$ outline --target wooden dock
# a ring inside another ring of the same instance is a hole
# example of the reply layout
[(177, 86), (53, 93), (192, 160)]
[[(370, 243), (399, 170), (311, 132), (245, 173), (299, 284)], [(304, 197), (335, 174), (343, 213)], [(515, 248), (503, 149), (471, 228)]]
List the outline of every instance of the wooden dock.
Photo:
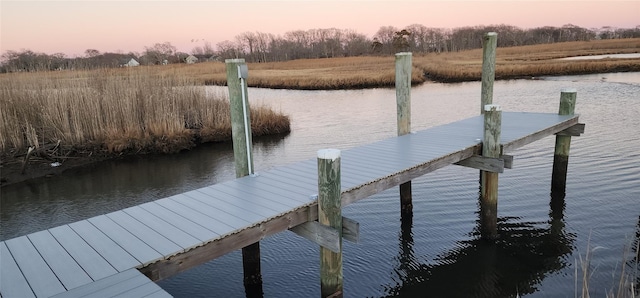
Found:
[[(0, 294), (4, 297), (171, 297), (153, 282), (170, 276), (261, 240), (266, 237), (318, 219), (318, 177), (316, 158), (294, 164), (278, 167), (223, 183), (217, 184), (99, 216), (0, 242)], [(341, 198), (343, 207), (372, 195), (448, 165), (461, 163), (482, 153), (483, 115), (452, 123), (342, 151), (341, 160)], [(578, 115), (503, 112), (501, 144), (503, 154), (545, 137), (570, 130), (578, 124)]]

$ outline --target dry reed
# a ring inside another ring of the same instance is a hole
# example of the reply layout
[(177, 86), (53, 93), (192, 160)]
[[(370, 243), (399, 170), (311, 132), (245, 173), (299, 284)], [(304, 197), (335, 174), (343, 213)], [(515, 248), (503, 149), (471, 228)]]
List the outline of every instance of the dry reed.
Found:
[[(95, 71), (77, 71), (11, 74), (0, 76), (0, 151), (5, 154), (24, 151), (28, 147), (40, 147), (59, 142), (68, 149), (101, 150), (108, 153), (175, 152), (193, 146), (196, 142), (226, 140), (230, 138), (231, 130), (228, 101), (220, 96), (206, 96), (205, 86), (197, 86), (195, 82), (176, 69), (163, 73), (150, 68), (141, 67), (136, 69), (107, 69)], [(251, 108), (254, 135), (289, 132), (289, 118), (265, 107)]]
[[(638, 279), (638, 274), (640, 274), (640, 266), (638, 262), (637, 253), (640, 249), (640, 242), (636, 242), (635, 247), (630, 243), (624, 246), (622, 260), (618, 270), (611, 275), (618, 277), (608, 290), (605, 290), (605, 297), (610, 298), (627, 298), (638, 297), (637, 290), (639, 286), (633, 283)], [(591, 283), (591, 278), (597, 269), (597, 266), (594, 267), (592, 263), (594, 259), (594, 252), (605, 247), (597, 246), (592, 248), (590, 242), (591, 236), (588, 237), (587, 248), (584, 257), (580, 254), (575, 262), (574, 281), (574, 297), (589, 298), (592, 291), (601, 289), (595, 289)]]
[[(305, 59), (282, 62), (260, 63), (249, 63), (250, 75), (247, 81), (250, 86), (272, 88), (297, 89), (344, 89), (394, 86), (395, 75), (394, 58), (390, 56), (367, 56), (359, 57), (317, 59)], [(547, 44), (516, 47), (498, 48), (497, 53), (496, 79), (505, 79), (554, 75), (564, 75), (622, 71), (640, 71), (640, 58), (632, 59), (612, 59), (572, 61), (557, 60), (565, 57), (587, 55), (634, 53), (640, 50), (640, 38)], [(414, 55), (413, 61), (412, 82), (418, 84), (428, 79), (445, 82), (471, 81), (479, 80), (481, 76), (482, 49), (457, 52), (435, 53), (423, 55)], [(216, 61), (192, 65), (181, 65), (170, 67), (158, 66), (159, 71), (176, 71), (183, 72), (203, 83), (221, 85), (226, 84), (225, 64)]]

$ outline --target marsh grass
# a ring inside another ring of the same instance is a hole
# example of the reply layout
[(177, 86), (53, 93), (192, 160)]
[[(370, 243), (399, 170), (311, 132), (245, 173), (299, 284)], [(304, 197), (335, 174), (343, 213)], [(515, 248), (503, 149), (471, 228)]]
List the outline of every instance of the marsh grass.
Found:
[[(59, 142), (68, 149), (102, 150), (108, 153), (175, 152), (192, 146), (198, 142), (225, 140), (230, 138), (231, 130), (228, 100), (221, 95), (207, 96), (204, 86), (197, 86), (197, 82), (175, 69), (170, 72), (158, 72), (151, 68), (140, 67), (135, 69), (106, 69), (94, 71), (77, 71), (9, 74), (0, 76), (0, 149), (3, 153), (26, 151), (27, 146), (37, 148)], [(251, 107), (253, 134), (259, 135), (288, 132), (290, 122), (288, 117), (264, 107)]]
[[(317, 59), (304, 59), (282, 62), (260, 63), (249, 63), (250, 74), (247, 81), (250, 86), (272, 88), (299, 89), (345, 89), (395, 86), (395, 67), (394, 56), (365, 56), (356, 57)], [(527, 78), (552, 75), (565, 75), (622, 71), (640, 71), (640, 58), (630, 59), (612, 59), (569, 61), (557, 59), (573, 56), (634, 53), (640, 50), (640, 39), (624, 39), (561, 43), (501, 48), (497, 48), (496, 79)], [(413, 55), (412, 83), (418, 84), (429, 79), (444, 82), (474, 81), (481, 79), (482, 49), (464, 51)], [(210, 62), (191, 65), (181, 65), (166, 67), (162, 71), (176, 71), (188, 73), (190, 77), (207, 84), (222, 85), (226, 83), (225, 64), (218, 62)]]
[[(638, 297), (638, 285), (634, 283), (637, 282), (640, 271), (640, 266), (637, 253), (640, 251), (640, 241), (636, 241), (634, 244), (630, 243), (624, 246), (621, 261), (618, 268), (612, 273), (612, 280), (614, 281), (609, 289), (605, 289), (605, 297), (610, 298), (631, 298)], [(585, 255), (579, 254), (575, 262), (574, 281), (575, 293), (575, 297), (587, 298), (592, 296), (590, 293), (596, 290), (600, 292), (603, 289), (595, 289), (591, 282), (591, 278), (598, 269), (598, 265), (594, 263), (594, 255), (596, 251), (607, 248), (600, 246), (591, 247), (590, 238), (588, 239)]]

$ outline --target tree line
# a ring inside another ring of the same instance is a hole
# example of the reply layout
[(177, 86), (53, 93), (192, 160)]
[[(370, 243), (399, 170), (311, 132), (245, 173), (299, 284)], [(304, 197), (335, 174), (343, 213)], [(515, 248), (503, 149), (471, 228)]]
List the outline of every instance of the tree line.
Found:
[[(508, 25), (500, 25), (461, 27), (452, 29), (427, 27), (420, 24), (413, 24), (403, 28), (391, 26), (382, 26), (371, 38), (354, 30), (330, 28), (289, 31), (282, 35), (262, 32), (244, 32), (236, 36), (232, 41), (226, 40), (216, 44), (216, 49), (209, 43), (193, 48), (191, 53), (201, 60), (213, 59), (221, 61), (231, 58), (244, 58), (249, 62), (269, 62), (308, 58), (324, 58), (375, 55), (391, 55), (402, 50), (417, 53), (446, 52), (482, 48), (482, 36), (487, 32), (498, 32), (498, 47), (504, 47), (575, 41), (584, 41), (601, 39), (640, 38), (640, 25), (633, 28), (622, 28), (604, 27), (597, 29), (589, 29), (569, 24), (559, 27), (548, 26), (526, 29)], [(129, 59), (133, 58), (144, 65), (179, 63), (191, 54), (178, 51), (170, 42), (152, 44), (141, 53), (102, 53), (95, 49), (87, 49), (82, 57), (69, 58), (62, 53), (47, 54), (34, 52), (30, 50), (14, 51), (7, 51), (0, 56), (0, 72), (33, 71), (71, 69), (84, 69), (122, 66)]]

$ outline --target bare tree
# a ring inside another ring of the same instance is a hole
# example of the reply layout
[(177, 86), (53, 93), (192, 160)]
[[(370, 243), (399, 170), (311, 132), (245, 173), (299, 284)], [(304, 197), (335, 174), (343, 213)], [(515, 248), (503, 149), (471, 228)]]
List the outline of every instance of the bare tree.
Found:
[(377, 32), (374, 36), (374, 40), (377, 40), (381, 47), (381, 52), (385, 54), (393, 54), (393, 42), (396, 35), (395, 33), (399, 31), (399, 29), (393, 26), (382, 26)]
[(86, 49), (84, 53), (85, 53), (85, 57), (90, 58), (92, 58), (100, 55), (101, 54), (100, 51), (99, 51), (95, 49)]
[(170, 58), (174, 57), (177, 50), (175, 46), (174, 46), (169, 42), (162, 43), (156, 43), (150, 47), (145, 47), (145, 55), (149, 61), (154, 64), (163, 64), (165, 60), (170, 60)]
[(344, 34), (345, 37), (343, 43), (343, 48), (346, 56), (359, 56), (364, 55), (369, 53), (369, 48), (372, 42), (372, 41), (367, 38), (366, 35), (359, 33), (354, 30), (346, 30)]
[(227, 40), (226, 40), (216, 44), (216, 45), (218, 49), (218, 55), (223, 58), (228, 59), (239, 58), (241, 52), (240, 51), (240, 47), (235, 43), (231, 41)]

